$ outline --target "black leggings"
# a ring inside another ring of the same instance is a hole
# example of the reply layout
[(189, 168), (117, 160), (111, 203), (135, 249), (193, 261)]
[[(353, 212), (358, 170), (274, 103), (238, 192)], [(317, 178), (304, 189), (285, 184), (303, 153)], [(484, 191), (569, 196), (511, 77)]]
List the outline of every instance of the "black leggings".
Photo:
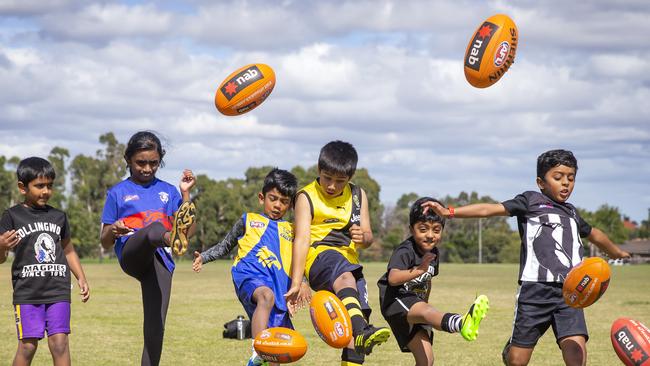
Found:
[(146, 366), (159, 364), (163, 343), (165, 321), (170, 299), (172, 274), (165, 266), (155, 252), (157, 248), (165, 246), (163, 236), (166, 230), (161, 223), (156, 222), (136, 232), (125, 244), (122, 254), (121, 266), (124, 272), (138, 280), (141, 285), (144, 319), (143, 329), (144, 337), (144, 346), (142, 356), (141, 365)]

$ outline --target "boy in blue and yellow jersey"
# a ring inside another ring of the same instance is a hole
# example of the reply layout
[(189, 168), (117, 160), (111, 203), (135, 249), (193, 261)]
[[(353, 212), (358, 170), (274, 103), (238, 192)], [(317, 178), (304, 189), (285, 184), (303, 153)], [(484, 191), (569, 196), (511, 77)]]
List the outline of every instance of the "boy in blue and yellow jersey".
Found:
[[(295, 176), (289, 172), (275, 168), (265, 178), (263, 188), (258, 196), (259, 202), (263, 207), (264, 214), (250, 213), (243, 214), (223, 240), (202, 253), (194, 252), (193, 271), (199, 272), (203, 264), (224, 256), (238, 245), (238, 250), (231, 271), (236, 292), (239, 299), (251, 320), (252, 334), (255, 335), (265, 329), (273, 327), (284, 327), (293, 328), (289, 315), (294, 311), (288, 307), (283, 295), (289, 289), (289, 270), (291, 263), (293, 232), (291, 223), (281, 219), (290, 207), (297, 189), (297, 181)], [(253, 349), (253, 354), (247, 365), (258, 365), (263, 363)], [(304, 295), (299, 303), (309, 302), (309, 288), (304, 284)]]
[(318, 164), (318, 178), (298, 192), (295, 210), (295, 235), (293, 251), (292, 285), (286, 296), (290, 304), (300, 299), (303, 274), (307, 275), (311, 288), (315, 290), (325, 290), (335, 293), (345, 305), (351, 318), (354, 338), (341, 354), (342, 365), (363, 365), (365, 356), (371, 353), (373, 347), (386, 341), (390, 335), (388, 328), (377, 328), (367, 323), (371, 310), (367, 301), (367, 287), (358, 258), (357, 248), (367, 248), (373, 241), (366, 194), (363, 190), (349, 182), (356, 170), (357, 152), (350, 143), (339, 141), (332, 141), (321, 148)]

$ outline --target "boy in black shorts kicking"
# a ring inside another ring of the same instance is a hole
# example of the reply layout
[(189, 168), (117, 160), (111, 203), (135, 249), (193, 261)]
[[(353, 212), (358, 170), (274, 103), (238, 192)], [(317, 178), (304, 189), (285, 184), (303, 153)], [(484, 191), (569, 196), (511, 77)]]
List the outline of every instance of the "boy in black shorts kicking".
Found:
[(382, 314), (390, 326), (402, 352), (412, 352), (417, 366), (429, 366), (433, 364), (432, 340), (433, 336), (432, 328), (451, 333), (460, 333), (465, 340), (472, 341), (476, 339), (480, 323), (489, 309), (489, 301), (485, 295), (479, 295), (464, 316), (453, 313), (440, 312), (428, 303), (432, 277), (438, 276), (439, 260), (438, 245), (442, 238), (445, 220), (431, 211), (425, 212), (422, 206), (425, 202), (440, 202), (428, 197), (419, 198), (412, 206), (409, 215), (409, 225), (412, 236), (400, 244), (392, 253), (386, 273), (379, 279), (380, 303)]
[(616, 246), (603, 232), (584, 221), (574, 206), (567, 201), (574, 189), (578, 162), (570, 150), (548, 150), (537, 158), (537, 182), (540, 192), (526, 191), (510, 200), (494, 204), (486, 203), (474, 204), (456, 208), (445, 208), (438, 204), (429, 202), (424, 205), (443, 217), (464, 217), (517, 216), (521, 243), (519, 282), (512, 333), (502, 353), (503, 360), (506, 365), (527, 365), (538, 340), (551, 325), (566, 365), (586, 365), (586, 345), (588, 334), (583, 310), (570, 307), (565, 303), (562, 294), (563, 283), (570, 269), (581, 262), (583, 245), (580, 237), (585, 237), (613, 258), (630, 257), (628, 253)]

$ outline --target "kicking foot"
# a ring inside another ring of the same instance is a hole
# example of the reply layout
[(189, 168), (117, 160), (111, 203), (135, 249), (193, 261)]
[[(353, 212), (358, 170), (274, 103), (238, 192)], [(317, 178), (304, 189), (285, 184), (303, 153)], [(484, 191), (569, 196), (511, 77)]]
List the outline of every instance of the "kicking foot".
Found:
[(464, 339), (468, 341), (473, 341), (478, 337), (480, 323), (487, 313), (489, 309), (489, 301), (486, 295), (479, 295), (470, 307), (468, 311), (463, 317), (461, 323), (461, 334)]
[(173, 227), (170, 233), (170, 244), (174, 253), (178, 256), (182, 255), (187, 251), (188, 243), (187, 232), (195, 219), (196, 206), (191, 202), (183, 202), (175, 214), (173, 220)]

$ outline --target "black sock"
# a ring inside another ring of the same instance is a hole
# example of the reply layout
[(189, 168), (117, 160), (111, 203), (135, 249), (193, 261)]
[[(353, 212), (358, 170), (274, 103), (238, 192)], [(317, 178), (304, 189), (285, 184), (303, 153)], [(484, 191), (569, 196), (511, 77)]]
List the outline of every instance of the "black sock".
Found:
[(451, 313), (445, 313), (442, 318), (441, 325), (442, 330), (451, 333), (455, 333), (460, 331), (462, 318), (459, 314)]
[(361, 310), (361, 306), (359, 300), (359, 294), (355, 289), (351, 288), (345, 288), (337, 292), (336, 296), (342, 301), (346, 308), (351, 319), (353, 331), (353, 335), (355, 336), (363, 332), (363, 331), (368, 325), (365, 319)]

